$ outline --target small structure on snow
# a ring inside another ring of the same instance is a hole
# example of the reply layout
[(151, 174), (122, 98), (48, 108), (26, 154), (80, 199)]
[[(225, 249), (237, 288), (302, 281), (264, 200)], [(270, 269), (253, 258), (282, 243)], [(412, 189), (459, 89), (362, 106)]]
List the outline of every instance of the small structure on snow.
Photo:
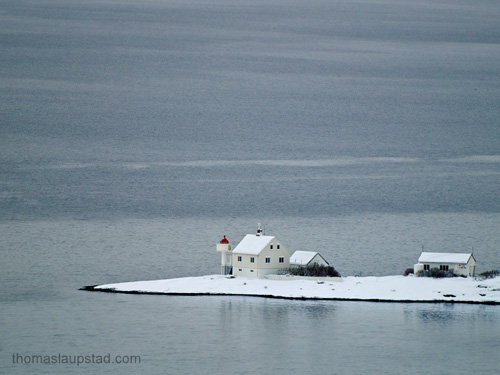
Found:
[(291, 255), (290, 260), (290, 267), (306, 267), (311, 266), (315, 264), (318, 265), (329, 266), (329, 263), (322, 257), (320, 253), (316, 252), (306, 251), (296, 251)]
[(218, 245), (217, 243), (216, 250), (221, 253), (221, 274), (224, 275), (228, 275), (232, 273), (232, 267), (231, 256), (232, 246), (229, 242), (225, 235), (221, 241)]
[(418, 260), (418, 263), (414, 265), (414, 272), (415, 274), (420, 271), (429, 271), (432, 269), (437, 269), (443, 271), (449, 271), (459, 276), (472, 277), (474, 276), (476, 261), (472, 253), (440, 253), (422, 252)]

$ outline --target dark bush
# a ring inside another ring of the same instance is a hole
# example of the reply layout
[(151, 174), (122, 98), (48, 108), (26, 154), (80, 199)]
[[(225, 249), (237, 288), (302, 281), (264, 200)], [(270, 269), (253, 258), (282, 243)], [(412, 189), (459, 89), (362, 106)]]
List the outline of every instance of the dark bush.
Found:
[(493, 270), (489, 271), (483, 272), (479, 274), (480, 277), (485, 279), (494, 278), (500, 275), (500, 271), (498, 270)]
[(315, 264), (310, 266), (304, 267), (294, 267), (287, 269), (282, 272), (284, 274), (288, 274), (296, 276), (303, 276), (326, 277), (341, 277), (340, 273), (334, 269), (334, 267)]
[(447, 271), (441, 270), (434, 268), (435, 269), (425, 270), (421, 270), (417, 272), (416, 276), (421, 277), (443, 278), (458, 277), (453, 271)]
[(414, 273), (414, 269), (412, 268), (408, 268), (403, 272), (405, 273), (402, 275), (407, 276), (410, 274), (413, 274)]

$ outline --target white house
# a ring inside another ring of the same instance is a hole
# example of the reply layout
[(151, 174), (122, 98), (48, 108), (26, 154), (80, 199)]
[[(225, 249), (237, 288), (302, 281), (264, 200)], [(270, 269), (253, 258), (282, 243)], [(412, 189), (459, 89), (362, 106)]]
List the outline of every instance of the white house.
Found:
[(296, 251), (291, 255), (290, 260), (290, 267), (305, 267), (314, 265), (314, 264), (326, 266), (329, 266), (329, 264), (318, 252), (304, 251)]
[[(247, 234), (237, 246), (233, 250), (231, 245), (227, 242), (217, 244), (217, 251), (220, 251), (222, 256), (221, 267), (222, 274), (227, 274), (231, 273), (235, 276), (255, 278), (265, 278), (265, 275), (276, 274), (282, 269), (288, 269), (290, 266), (290, 254), (286, 248), (277, 237), (264, 235), (259, 225), (259, 228), (256, 234)], [(232, 268), (232, 272), (228, 271)]]
[(422, 252), (418, 260), (418, 263), (414, 265), (414, 271), (415, 275), (419, 271), (424, 271), (434, 269), (438, 269), (444, 271), (452, 271), (457, 275), (469, 277), (474, 276), (476, 261), (472, 253), (440, 253)]

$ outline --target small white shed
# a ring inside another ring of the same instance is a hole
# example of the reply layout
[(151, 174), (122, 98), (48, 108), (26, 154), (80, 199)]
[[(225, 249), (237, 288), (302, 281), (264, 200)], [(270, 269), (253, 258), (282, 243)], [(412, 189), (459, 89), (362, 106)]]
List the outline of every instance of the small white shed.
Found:
[(472, 253), (440, 253), (422, 252), (418, 260), (418, 263), (414, 265), (414, 272), (415, 274), (420, 271), (428, 271), (432, 269), (438, 269), (444, 271), (451, 271), (460, 276), (470, 277), (474, 276), (476, 261)]
[(318, 252), (304, 251), (295, 251), (290, 258), (290, 267), (305, 267), (314, 265), (314, 264), (326, 266), (329, 266), (329, 264)]

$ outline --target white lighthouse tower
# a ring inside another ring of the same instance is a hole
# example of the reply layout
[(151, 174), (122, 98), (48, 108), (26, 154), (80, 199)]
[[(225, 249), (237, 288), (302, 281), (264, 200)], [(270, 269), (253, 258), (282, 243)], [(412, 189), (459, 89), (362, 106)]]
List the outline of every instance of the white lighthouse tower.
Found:
[(223, 239), (216, 246), (216, 250), (221, 253), (221, 274), (224, 275), (228, 275), (232, 274), (232, 258), (231, 256), (232, 246), (227, 239), (225, 235), (224, 235)]

